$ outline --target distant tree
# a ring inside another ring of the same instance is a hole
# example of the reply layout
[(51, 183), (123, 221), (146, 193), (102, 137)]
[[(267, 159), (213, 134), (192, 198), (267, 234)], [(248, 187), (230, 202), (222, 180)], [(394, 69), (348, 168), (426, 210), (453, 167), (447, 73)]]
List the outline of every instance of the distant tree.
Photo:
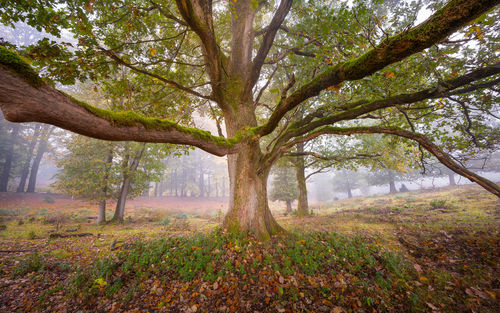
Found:
[(292, 211), (292, 202), (296, 200), (298, 195), (298, 189), (296, 176), (294, 172), (294, 168), (289, 164), (288, 160), (282, 158), (273, 169), (273, 174), (272, 187), (270, 195), (270, 200), (275, 201), (277, 200), (286, 202), (286, 211), (289, 215)]
[(79, 198), (83, 198), (99, 204), (98, 217), (97, 223), (105, 222), (106, 199), (107, 200), (115, 197), (120, 178), (115, 166), (113, 166), (113, 159), (115, 152), (115, 147), (113, 143), (89, 138), (83, 136), (73, 135), (64, 141), (68, 152), (56, 163), (60, 170), (55, 176), (56, 182), (52, 185), (60, 192)]
[(352, 190), (362, 186), (364, 182), (363, 175), (359, 172), (350, 170), (342, 169), (336, 173), (332, 180), (332, 190), (340, 192), (345, 192), (348, 198), (353, 198)]

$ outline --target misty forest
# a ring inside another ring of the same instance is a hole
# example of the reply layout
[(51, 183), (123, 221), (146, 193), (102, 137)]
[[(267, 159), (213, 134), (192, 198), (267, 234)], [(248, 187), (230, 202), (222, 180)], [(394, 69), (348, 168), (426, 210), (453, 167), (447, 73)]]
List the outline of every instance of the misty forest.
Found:
[(0, 0), (0, 312), (371, 312), (499, 312), (500, 295), (500, 0), (226, 0)]

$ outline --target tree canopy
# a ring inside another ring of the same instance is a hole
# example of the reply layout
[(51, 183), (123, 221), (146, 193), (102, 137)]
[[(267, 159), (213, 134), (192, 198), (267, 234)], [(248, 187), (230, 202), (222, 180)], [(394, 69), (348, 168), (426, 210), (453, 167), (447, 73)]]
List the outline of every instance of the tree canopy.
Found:
[[(248, 0), (226, 1), (183, 0), (171, 1), (141, 0), (42, 0), (36, 1), (23, 0), (2, 4), (0, 20), (8, 25), (21, 21), (58, 37), (65, 31), (75, 35), (74, 43), (45, 39), (19, 49), (21, 55), (0, 47), (0, 106), (7, 120), (18, 122), (37, 121), (55, 125), (84, 135), (107, 140), (128, 140), (192, 145), (216, 155), (228, 155), (231, 194), (230, 207), (223, 226), (230, 231), (253, 232), (263, 239), (282, 230), (272, 217), (267, 204), (266, 181), (272, 164), (295, 145), (322, 136), (363, 136), (369, 134), (381, 134), (400, 137), (419, 148), (423, 160), (431, 155), (452, 170), (500, 197), (500, 186), (463, 167), (454, 153), (495, 150), (499, 145), (498, 110), (498, 88), (500, 66), (498, 62), (498, 1), (475, 0), (427, 1), (264, 1)], [(52, 83), (72, 84), (78, 81), (90, 80), (101, 83), (110, 79), (116, 82), (125, 69), (127, 74), (117, 89), (122, 95), (130, 95), (131, 103), (142, 95), (148, 95), (141, 107), (132, 106), (113, 111), (95, 107), (77, 100), (57, 90)], [(195, 111), (213, 118), (218, 126), (218, 135), (196, 128), (193, 116)], [(430, 16), (419, 24), (415, 21), (426, 11)]]

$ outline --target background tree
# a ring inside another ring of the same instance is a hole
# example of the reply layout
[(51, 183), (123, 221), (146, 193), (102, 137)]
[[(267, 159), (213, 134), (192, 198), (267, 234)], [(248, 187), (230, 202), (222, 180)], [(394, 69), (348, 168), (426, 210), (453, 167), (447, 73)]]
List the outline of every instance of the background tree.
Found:
[[(143, 107), (123, 106), (115, 110), (103, 110), (75, 100), (57, 91), (43, 80), (16, 54), (1, 48), (0, 91), (0, 107), (9, 121), (38, 121), (52, 124), (85, 135), (108, 140), (128, 140), (192, 145), (217, 155), (227, 155), (231, 195), (229, 211), (224, 222), (224, 228), (232, 232), (253, 232), (262, 240), (282, 230), (272, 216), (267, 203), (267, 179), (272, 164), (295, 145), (327, 134), (338, 136), (381, 133), (413, 140), (449, 168), (500, 196), (499, 186), (460, 165), (451, 155), (463, 138), (476, 139), (479, 148), (498, 146), (498, 131), (489, 120), (480, 120), (494, 102), (500, 69), (496, 55), (498, 11), (492, 10), (498, 1), (472, 0), (431, 1), (429, 7), (434, 13), (420, 25), (414, 25), (422, 3), (364, 1), (344, 2), (283, 0), (278, 3), (246, 0), (214, 4), (210, 1), (140, 2), (71, 0), (60, 5), (59, 1), (48, 0), (35, 4), (28, 0), (8, 3), (2, 8), (1, 21), (10, 25), (21, 20), (57, 36), (65, 28), (79, 39), (70, 50), (66, 44), (42, 40), (22, 52), (36, 61), (32, 65), (44, 67), (47, 79), (68, 84), (87, 79), (103, 80), (128, 70), (123, 91), (144, 93), (149, 101), (124, 101), (124, 103), (139, 103)], [(217, 107), (213, 116), (225, 125), (225, 138), (196, 129), (192, 113), (196, 110), (208, 111), (212, 105)], [(261, 97), (270, 85), (279, 87), (272, 97)], [(303, 104), (305, 112), (299, 121), (291, 118)], [(461, 98), (467, 110), (458, 102), (443, 100), (448, 97)], [(265, 84), (275, 76), (286, 84)], [(182, 112), (181, 120), (167, 112)], [(264, 148), (260, 145), (263, 141), (272, 143)], [(463, 133), (472, 133), (470, 137), (459, 137)], [(160, 101), (151, 101), (155, 93)], [(276, 101), (258, 101), (272, 98)]]
[(291, 215), (292, 211), (292, 202), (296, 200), (298, 195), (298, 183), (296, 179), (296, 175), (293, 168), (288, 160), (283, 159), (275, 165), (273, 173), (272, 186), (270, 198), (273, 202), (277, 200), (286, 202), (286, 213)]

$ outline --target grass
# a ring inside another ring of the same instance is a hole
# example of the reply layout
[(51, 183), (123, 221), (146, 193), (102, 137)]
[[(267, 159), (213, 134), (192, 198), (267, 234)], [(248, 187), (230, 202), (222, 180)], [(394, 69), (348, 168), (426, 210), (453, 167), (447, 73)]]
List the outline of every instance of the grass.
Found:
[[(29, 208), (7, 210), (24, 214), (4, 215), (5, 230), (0, 231), (0, 249), (38, 249), (12, 258), (0, 257), (0, 276), (17, 279), (30, 278), (24, 290), (28, 294), (45, 291), (32, 299), (41, 298), (39, 311), (62, 300), (76, 307), (98, 308), (103, 311), (111, 310), (111, 304), (123, 311), (139, 307), (149, 310), (183, 311), (186, 305), (197, 305), (200, 311), (210, 311), (217, 307), (233, 308), (237, 311), (247, 311), (247, 307), (259, 311), (319, 311), (339, 307), (352, 312), (365, 311), (422, 312), (436, 309), (442, 312), (494, 312), (499, 296), (497, 280), (500, 274), (498, 263), (500, 257), (498, 231), (498, 200), (474, 187), (458, 187), (423, 193), (411, 192), (395, 195), (350, 199), (315, 205), (315, 216), (302, 218), (279, 215), (284, 209), (272, 204), (279, 223), (294, 234), (262, 244), (249, 237), (230, 236), (215, 229), (221, 219), (209, 215), (183, 214), (169, 214), (149, 208), (136, 208), (131, 224), (98, 226), (86, 221), (92, 210), (82, 207), (68, 207), (63, 210), (68, 217), (60, 227), (61, 232), (69, 228), (92, 233), (93, 237), (47, 239), (56, 226), (48, 221), (56, 213), (53, 206), (45, 210)], [(115, 241), (123, 241), (117, 250), (109, 251)], [(17, 225), (22, 218), (24, 225)]]

